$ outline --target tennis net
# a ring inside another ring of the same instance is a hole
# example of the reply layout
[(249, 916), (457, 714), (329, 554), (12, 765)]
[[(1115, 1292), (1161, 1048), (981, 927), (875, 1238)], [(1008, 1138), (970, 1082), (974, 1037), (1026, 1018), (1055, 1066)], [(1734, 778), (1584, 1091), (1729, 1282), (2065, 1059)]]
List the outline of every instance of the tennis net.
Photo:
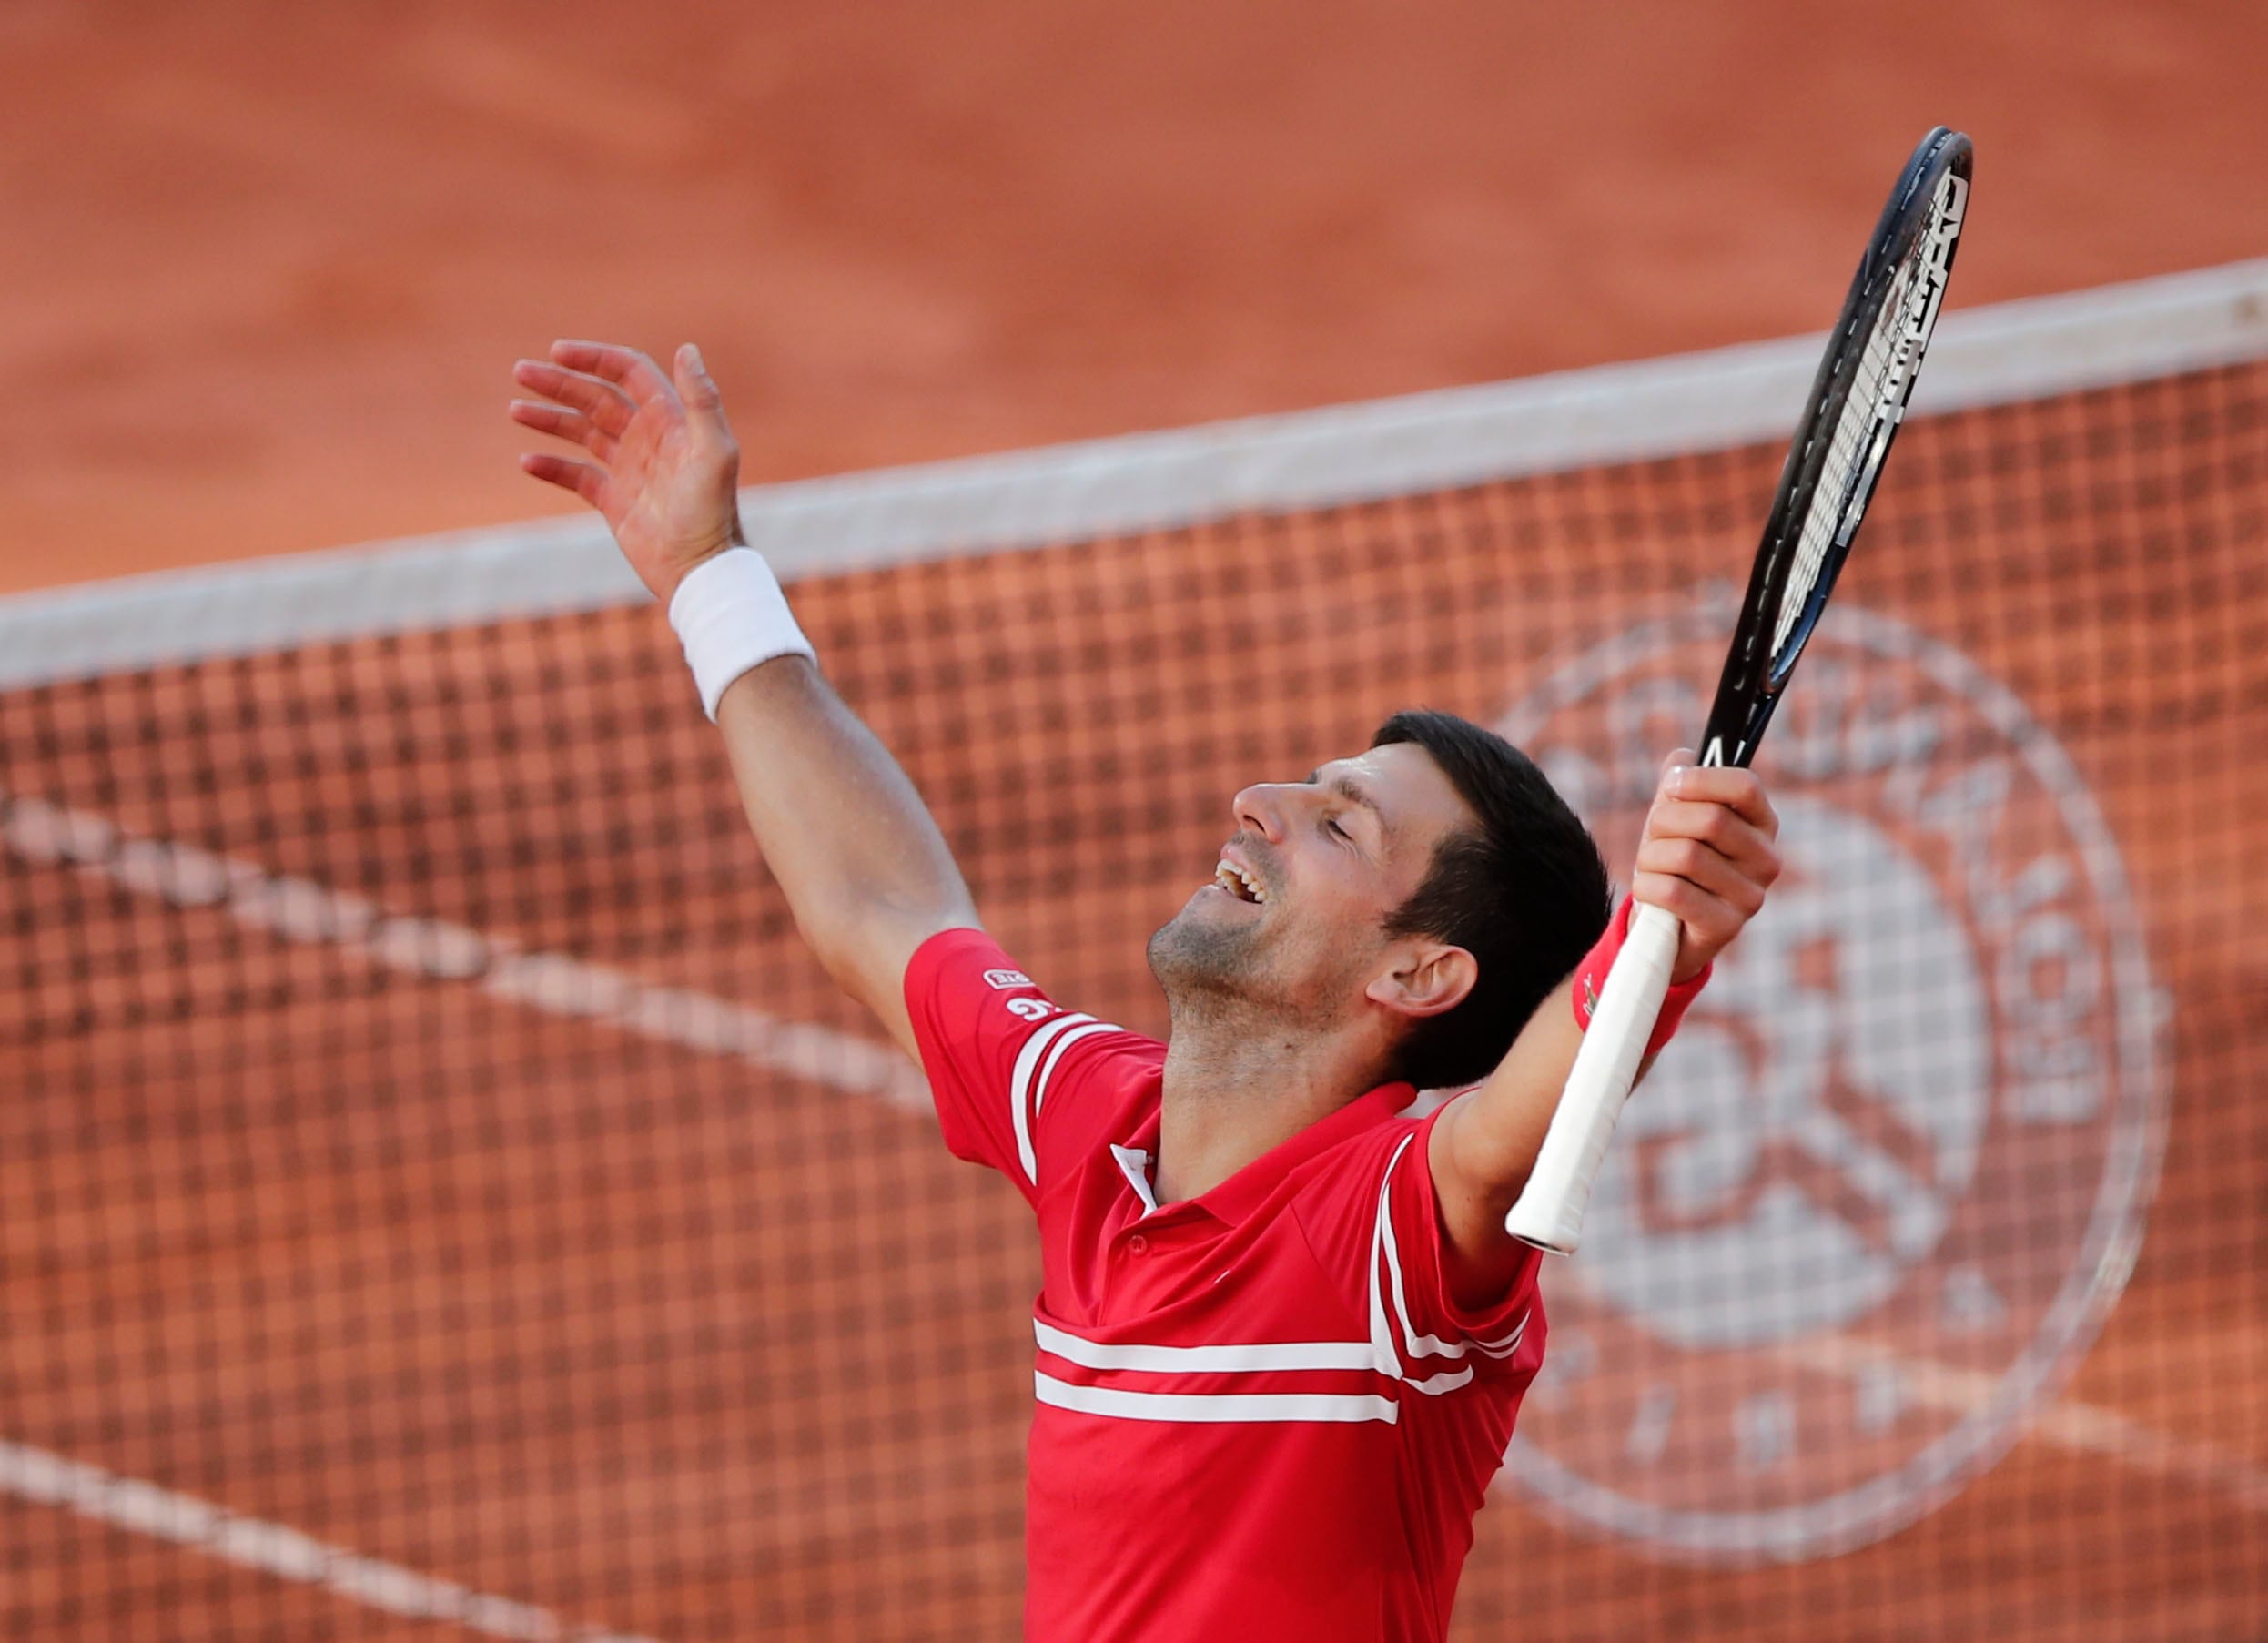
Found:
[[(0, 610), (0, 1625), (25, 1636), (960, 1638), (1016, 1630), (1035, 1249), (1016, 1195), (943, 1153), (919, 1079), (824, 981), (762, 867), (671, 641), (601, 534), (582, 521), (13, 599)], [(1546, 1273), (1553, 1345), (1464, 1575), (1457, 1637), (2253, 1638), (2268, 1593), (2268, 262), (1949, 317), (1866, 537), (1761, 761), (1783, 811), (1790, 873), (1631, 1109), (1576, 1260)], [(951, 838), (990, 926), (1061, 1000), (1158, 1031), (1143, 938), (1208, 871), (1235, 789), (1357, 747), (1389, 710), (1424, 702), (1500, 725), (1534, 751), (1625, 860), (1658, 753), (1696, 732), (1817, 341), (1798, 340), (1502, 386), (749, 493), (745, 510), (837, 685), (905, 762)]]

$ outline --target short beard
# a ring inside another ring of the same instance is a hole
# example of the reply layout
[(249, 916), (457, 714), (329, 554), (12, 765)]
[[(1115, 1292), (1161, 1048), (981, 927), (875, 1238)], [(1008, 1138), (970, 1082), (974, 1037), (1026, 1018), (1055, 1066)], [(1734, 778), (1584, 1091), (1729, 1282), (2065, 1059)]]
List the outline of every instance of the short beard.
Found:
[(1264, 958), (1252, 928), (1204, 924), (1183, 911), (1156, 931), (1148, 944), (1147, 956), (1151, 972), (1166, 996), (1171, 1014), (1177, 1021), (1228, 1013), (1251, 998)]
[(1152, 935), (1146, 952), (1151, 971), (1166, 997), (1171, 1019), (1176, 1028), (1256, 1019), (1293, 1029), (1320, 1029), (1333, 1024), (1346, 1005), (1342, 994), (1349, 977), (1310, 978), (1301, 983), (1284, 980), (1286, 958), (1280, 942), (1265, 942), (1253, 926), (1219, 923), (1191, 917), (1186, 908)]

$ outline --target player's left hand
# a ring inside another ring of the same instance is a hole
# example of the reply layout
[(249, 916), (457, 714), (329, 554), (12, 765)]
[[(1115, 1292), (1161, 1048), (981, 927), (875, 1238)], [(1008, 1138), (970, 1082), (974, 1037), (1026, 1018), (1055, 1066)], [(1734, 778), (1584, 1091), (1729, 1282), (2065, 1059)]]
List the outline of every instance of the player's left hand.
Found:
[(1749, 769), (1697, 766), (1692, 749), (1679, 748), (1667, 757), (1635, 858), (1632, 892), (1636, 900), (1660, 907), (1678, 917), (1683, 931), (1672, 984), (1687, 981), (1711, 962), (1762, 906), (1783, 865), (1776, 846), (1779, 820), (1755, 774)]

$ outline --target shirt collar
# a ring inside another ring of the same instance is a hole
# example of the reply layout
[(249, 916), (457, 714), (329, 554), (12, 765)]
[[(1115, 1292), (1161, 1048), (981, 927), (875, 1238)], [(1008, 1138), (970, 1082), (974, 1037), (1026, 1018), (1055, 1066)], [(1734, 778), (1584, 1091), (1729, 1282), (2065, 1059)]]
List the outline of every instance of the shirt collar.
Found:
[[(1249, 1216), (1293, 1170), (1333, 1146), (1393, 1117), (1410, 1106), (1416, 1093), (1408, 1083), (1389, 1083), (1376, 1089), (1294, 1134), (1190, 1202), (1227, 1225), (1237, 1225)], [(1147, 1174), (1153, 1176), (1159, 1119), (1153, 1111), (1127, 1148), (1112, 1147), (1123, 1170), (1128, 1168), (1126, 1154), (1139, 1149)]]

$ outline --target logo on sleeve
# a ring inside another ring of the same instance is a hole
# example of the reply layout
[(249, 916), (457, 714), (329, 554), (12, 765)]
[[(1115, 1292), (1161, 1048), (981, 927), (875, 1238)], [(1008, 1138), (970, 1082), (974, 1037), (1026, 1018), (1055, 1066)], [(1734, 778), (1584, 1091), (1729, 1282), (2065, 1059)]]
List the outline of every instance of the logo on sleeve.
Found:
[(1035, 983), (1022, 971), (1011, 969), (992, 969), (983, 972), (983, 979), (991, 989), (1003, 990), (1034, 987)]
[[(1840, 607), (1817, 637), (1764, 753), (1787, 872), (1625, 1114), (1591, 1203), (1581, 1255), (1554, 1272), (1553, 1344), (1510, 1454), (1512, 1475), (1559, 1515), (1671, 1556), (1714, 1562), (1820, 1557), (1874, 1541), (1933, 1509), (1997, 1461), (2053, 1402), (2123, 1287), (2138, 1250), (2165, 1124), (2157, 1039), (2161, 1011), (2116, 844), (2071, 759), (2020, 700), (1960, 654), (1880, 614)], [(1618, 863), (1634, 851), (1663, 750), (1689, 739), (1705, 717), (1731, 613), (1712, 607), (1627, 632), (1564, 666), (1514, 709), (1503, 729), (1528, 748)]]

